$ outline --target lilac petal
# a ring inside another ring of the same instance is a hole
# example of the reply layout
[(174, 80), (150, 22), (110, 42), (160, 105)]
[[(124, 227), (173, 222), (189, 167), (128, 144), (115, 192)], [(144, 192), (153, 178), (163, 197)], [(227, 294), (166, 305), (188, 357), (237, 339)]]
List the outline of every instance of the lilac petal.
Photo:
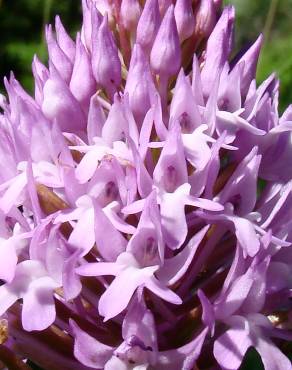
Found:
[(136, 177), (137, 185), (139, 193), (143, 198), (147, 197), (150, 193), (152, 189), (153, 181), (147, 170), (137, 149), (134, 142), (130, 139), (129, 142), (130, 146), (132, 150), (134, 160), (136, 164)]
[(35, 82), (35, 99), (37, 103), (41, 106), (43, 99), (43, 88), (45, 83), (49, 76), (49, 72), (46, 66), (42, 64), (36, 55), (33, 57), (32, 70), (34, 76)]
[(8, 95), (11, 106), (15, 108), (15, 104), (17, 103), (17, 99), (20, 97), (21, 98), (29, 104), (31, 104), (36, 108), (38, 107), (36, 102), (34, 100), (23, 88), (20, 84), (15, 78), (13, 73), (11, 73), (10, 76), (9, 83), (5, 77), (4, 82)]
[(75, 57), (75, 49), (76, 49), (74, 41), (71, 38), (66, 31), (63, 25), (59, 16), (56, 16), (55, 21), (55, 25), (57, 41), (59, 45), (62, 50), (73, 64)]
[(67, 83), (69, 82), (72, 74), (72, 70), (73, 68), (72, 64), (70, 60), (60, 47), (57, 42), (53, 34), (52, 28), (53, 27), (49, 25), (46, 29), (46, 37), (48, 48), (49, 59), (55, 66), (63, 80)]
[(111, 204), (104, 208), (103, 209), (104, 213), (105, 213), (109, 220), (116, 229), (122, 233), (127, 234), (133, 234), (136, 232), (137, 228), (130, 224), (129, 224), (117, 215), (116, 211), (109, 207), (115, 205), (119, 206), (117, 202), (112, 202)]
[[(38, 247), (41, 246), (39, 245), (46, 246), (50, 229), (49, 229), (52, 218), (50, 217), (45, 218), (47, 219), (42, 220), (42, 222), (36, 226), (34, 230), (29, 248), (29, 255), (31, 260), (36, 260), (44, 262), (47, 249), (43, 247), (42, 248)], [(22, 266), (20, 263), (17, 267)]]
[(156, 92), (154, 99), (154, 121), (155, 129), (159, 138), (162, 140), (165, 140), (167, 136), (168, 132), (165, 125), (163, 121), (162, 112), (162, 105), (160, 95), (157, 93)]
[(58, 167), (51, 163), (46, 161), (40, 161), (40, 162), (33, 164), (33, 170), (35, 181), (42, 184), (48, 186), (46, 187), (58, 188), (62, 188), (64, 185), (62, 177), (61, 179), (61, 174), (59, 171), (59, 167)]
[(133, 298), (123, 322), (122, 329), (122, 335), (125, 341), (130, 341), (134, 336), (140, 339), (145, 347), (149, 347), (153, 350), (151, 352), (157, 352), (157, 343), (155, 323), (154, 318), (152, 312), (148, 309), (146, 305), (143, 296), (143, 292), (141, 288)]
[(150, 365), (156, 365), (158, 351), (157, 344), (156, 331), (154, 318), (152, 312), (146, 306), (143, 297), (143, 290), (142, 288), (137, 291), (130, 304), (123, 322), (122, 329), (122, 334), (124, 341), (119, 348), (115, 351), (115, 355), (122, 359), (127, 360), (126, 363), (131, 360), (135, 361), (136, 364), (141, 364), (141, 368), (146, 362)]
[(139, 139), (139, 134), (138, 127), (133, 114), (130, 108), (129, 98), (129, 94), (124, 94), (122, 97), (121, 101), (122, 105), (122, 110), (126, 124), (128, 128), (124, 133), (124, 135), (122, 135), (122, 141), (129, 137), (136, 143), (138, 143)]
[(27, 165), (27, 169), (26, 174), (27, 172), (27, 188), (29, 195), (34, 215), (35, 224), (39, 224), (41, 219), (42, 219), (43, 213), (41, 209), (37, 193), (35, 180), (34, 177), (33, 173), (32, 164), (30, 160)]
[(287, 202), (292, 190), (292, 182), (283, 187), (279, 184), (275, 184), (270, 187), (270, 191), (266, 193), (265, 199), (263, 197), (262, 205), (259, 210), (263, 217), (262, 218), (264, 222), (260, 225), (263, 229), (267, 229), (270, 225), (281, 209)]
[(195, 160), (198, 164), (194, 166), (197, 170), (189, 177), (189, 182), (191, 185), (191, 194), (194, 196), (200, 196), (205, 189), (205, 198), (213, 198), (213, 190), (217, 177), (219, 173), (220, 166), (219, 151), (221, 148), (225, 138), (224, 133), (213, 145), (211, 149), (209, 147), (206, 143), (205, 135), (198, 135), (199, 149), (199, 153), (192, 151), (192, 160), (191, 162)]
[(180, 39), (181, 43), (182, 42), (191, 36), (195, 28), (195, 20), (192, 8), (192, 1), (190, 0), (178, 0), (176, 3), (174, 10), (175, 18)]
[(256, 75), (256, 69), (258, 61), (259, 55), (263, 42), (263, 35), (260, 35), (253, 45), (247, 51), (241, 58), (238, 63), (244, 62), (244, 66), (241, 87), (241, 92), (242, 96), (246, 96), (247, 92), (251, 82), (255, 77)]
[(71, 167), (74, 165), (73, 159), (69, 149), (67, 145), (65, 137), (64, 137), (62, 132), (56, 121), (54, 121), (51, 130), (51, 155), (54, 162), (57, 163), (61, 159), (65, 166), (65, 164)]
[(221, 204), (217, 202), (207, 199), (202, 198), (198, 198), (188, 195), (187, 197), (186, 195), (185, 204), (187, 205), (191, 205), (195, 207), (201, 208), (210, 211), (220, 211), (224, 210), (224, 206)]
[(125, 93), (129, 93), (129, 99), (130, 107), (134, 115), (138, 122), (142, 122), (143, 119), (146, 113), (151, 107), (151, 96), (155, 90), (154, 84), (151, 73), (149, 63), (146, 57), (142, 48), (139, 44), (135, 44), (132, 51), (132, 55), (129, 70), (125, 87)]
[(235, 231), (236, 236), (241, 246), (247, 255), (254, 257), (258, 252), (260, 248), (260, 243), (254, 227), (251, 221), (248, 220), (243, 218), (232, 216), (227, 216), (227, 220), (228, 219), (234, 223)]
[(105, 15), (99, 28), (97, 32), (97, 38), (93, 44), (92, 57), (92, 63), (93, 73), (96, 79), (97, 83), (104, 87), (110, 96), (111, 98), (119, 86), (121, 82), (121, 61), (120, 63), (117, 47), (114, 41), (114, 38), (109, 28), (108, 23), (108, 19), (107, 15)]
[(52, 227), (49, 231), (49, 235), (47, 239), (47, 245), (42, 247), (45, 249), (44, 260), (47, 272), (48, 272), (49, 276), (61, 285), (62, 285), (62, 273), (65, 259), (68, 255), (68, 253), (65, 246), (64, 241), (59, 230), (59, 225), (57, 225)]
[(257, 190), (258, 172), (261, 160), (261, 156), (256, 155), (258, 150), (255, 147), (242, 161), (237, 167), (233, 174), (231, 175), (223, 189), (218, 195), (219, 201), (223, 204), (229, 201), (232, 202), (232, 196), (239, 196), (240, 198), (238, 203), (236, 203), (236, 213), (243, 216), (247, 214), (253, 210), (255, 206), (257, 198)]
[(126, 196), (126, 200), (124, 204), (130, 204), (136, 199), (138, 191), (138, 188), (136, 174), (135, 168), (131, 166), (127, 166), (126, 168), (125, 181)]
[[(113, 356), (105, 365), (104, 370), (128, 370), (129, 368), (128, 364), (124, 361), (115, 356)], [(138, 370), (145, 370), (143, 366), (142, 369), (140, 369), (140, 367), (139, 365), (134, 367), (138, 369)]]
[(153, 44), (155, 37), (157, 34), (160, 24), (160, 15), (159, 11), (158, 0), (146, 0), (144, 7), (137, 26), (137, 38), (136, 36), (137, 41), (143, 48), (147, 54), (150, 54), (151, 48)]
[[(161, 227), (161, 222), (159, 210), (157, 202), (157, 194), (154, 189), (146, 199), (144, 206), (136, 232), (128, 243), (127, 250), (131, 250), (131, 251), (135, 256), (139, 256), (143, 259), (147, 257), (148, 252), (150, 259), (149, 263), (153, 257), (155, 261), (156, 260), (155, 256), (159, 253), (160, 259), (158, 263), (164, 259), (164, 246)], [(151, 249), (147, 250), (147, 243), (150, 239), (150, 248)], [(155, 246), (155, 250), (153, 250), (153, 243)], [(140, 259), (136, 257), (139, 262), (140, 262)], [(145, 242), (146, 248), (144, 245)], [(153, 261), (150, 263), (153, 264)]]
[(266, 292), (267, 294), (271, 294), (276, 293), (288, 287), (290, 283), (290, 268), (288, 264), (280, 262), (274, 261), (272, 262), (271, 262), (268, 269), (267, 274)]
[(104, 259), (108, 261), (115, 261), (120, 254), (125, 251), (127, 243), (125, 239), (122, 235), (114, 226), (98, 204), (94, 201), (94, 217), (93, 215), (94, 225), (95, 239), (97, 246), (99, 252)]
[(42, 277), (32, 282), (29, 286), (29, 290), (24, 294), (23, 298), (22, 319), (22, 323), (23, 327), (26, 331), (39, 330), (43, 330), (47, 328), (54, 322), (56, 315), (54, 299), (53, 295), (53, 291), (58, 285), (49, 277)]
[(153, 126), (154, 116), (154, 109), (150, 108), (148, 112), (146, 114), (141, 127), (139, 139), (139, 153), (142, 160), (144, 160), (147, 154), (149, 144), (152, 130)]
[(91, 179), (95, 172), (97, 168), (98, 161), (106, 154), (105, 149), (106, 148), (102, 147), (94, 146), (91, 150), (86, 153), (78, 165), (76, 169), (76, 177), (78, 181), (82, 184), (86, 183), (89, 179)]
[(179, 125), (175, 124), (169, 133), (154, 171), (153, 176), (155, 183), (170, 193), (174, 192), (179, 186), (187, 182), (187, 168), (185, 159), (183, 146), (181, 136), (181, 131)]
[(197, 57), (195, 53), (193, 59), (192, 71), (193, 75), (192, 76), (192, 87), (193, 95), (197, 104), (198, 105), (202, 106), (204, 105), (204, 101), (202, 88), (202, 84), (200, 72), (199, 62)]
[(159, 353), (158, 362), (159, 370), (175, 370), (179, 369), (186, 370), (191, 370), (194, 365), (194, 362), (199, 356), (208, 331), (207, 327), (197, 336), (190, 342), (182, 347), (173, 350), (163, 351)]
[(195, 362), (199, 357), (201, 353), (202, 349), (205, 339), (207, 333), (207, 329), (204, 329), (192, 342), (188, 344), (181, 348), (182, 352), (186, 352), (188, 354), (187, 355), (183, 363), (182, 370), (191, 370), (195, 367)]
[(208, 298), (205, 295), (203, 291), (199, 289), (197, 293), (201, 303), (202, 307), (202, 319), (203, 323), (207, 326), (210, 332), (212, 337), (214, 336), (215, 328), (215, 319), (214, 310), (212, 305)]
[(231, 46), (231, 42), (233, 30), (234, 16), (234, 8), (230, 6), (224, 8), (223, 12), (208, 40), (206, 54), (206, 59), (201, 75), (202, 80), (203, 84), (203, 93), (205, 97), (209, 97), (211, 92), (214, 87), (216, 77), (217, 73), (221, 74), (221, 71), (227, 60), (230, 52)]
[(213, 135), (218, 125), (217, 119), (218, 107), (217, 101), (218, 99), (219, 90), (220, 76), (219, 72), (218, 71), (216, 75), (214, 78), (214, 85), (209, 95), (206, 106), (203, 116), (203, 122), (206, 122), (208, 126), (208, 131), (206, 132), (210, 135)]
[(97, 36), (98, 30), (102, 21), (102, 15), (97, 7), (97, 3), (90, 2), (87, 0), (82, 0), (83, 21), (82, 32), (82, 40), (87, 49), (91, 53), (93, 53), (94, 47), (97, 41)]
[[(283, 247), (287, 247), (291, 246), (291, 242), (283, 240), (284, 239), (283, 237), (279, 238), (272, 235), (271, 238), (271, 243), (274, 243), (272, 244), (277, 245)], [(256, 225), (254, 225), (255, 230), (260, 234), (258, 235), (265, 235), (266, 233), (266, 231), (260, 227)]]
[(69, 205), (75, 205), (77, 200), (86, 192), (86, 186), (85, 184), (81, 184), (77, 181), (76, 176), (75, 168), (70, 166), (71, 167), (67, 166), (62, 168), (63, 171), (62, 176), (64, 183), (64, 189), (67, 201)]
[(75, 267), (78, 261), (82, 254), (80, 250), (76, 250), (73, 254), (66, 259), (65, 259), (63, 264), (62, 281), (63, 288), (64, 292), (64, 296), (67, 301), (71, 300), (77, 297), (80, 293), (82, 289), (82, 284), (80, 280), (79, 276), (76, 275), (76, 272)]
[[(234, 224), (235, 232), (236, 236), (239, 243), (244, 252), (245, 256), (248, 255), (254, 257), (258, 252), (260, 248), (260, 243), (259, 238), (256, 232), (257, 230), (261, 234), (265, 234), (266, 232), (250, 221), (248, 219), (227, 214), (217, 214), (205, 213), (198, 211), (196, 211), (201, 217), (209, 221), (213, 220), (220, 221), (229, 221)], [(274, 242), (281, 243), (280, 238), (274, 238)]]
[(85, 113), (87, 113), (89, 107), (90, 99), (96, 90), (96, 83), (93, 75), (89, 56), (82, 43), (80, 39), (80, 35), (78, 33), (76, 43), (77, 43), (76, 50), (76, 54), (72, 76), (70, 82), (70, 90), (82, 107)]
[(185, 151), (185, 155), (187, 159), (193, 166), (196, 170), (194, 174), (199, 171), (206, 167), (207, 164), (210, 159), (211, 155), (211, 149), (207, 143), (213, 140), (210, 137), (203, 133), (209, 127), (206, 125), (201, 125), (191, 133), (182, 135), (182, 139)]
[(158, 0), (159, 6), (159, 10), (161, 15), (164, 16), (169, 7), (172, 3), (172, 1), (170, 0)]
[(176, 283), (185, 273), (193, 260), (193, 259), (198, 247), (206, 234), (206, 233), (210, 226), (206, 226), (201, 230), (191, 239), (183, 250), (175, 256), (164, 260), (164, 264), (159, 270), (156, 274), (161, 281), (168, 285), (172, 285)]
[(188, 77), (185, 76), (183, 69), (180, 70), (176, 84), (170, 108), (170, 120), (176, 121), (177, 119), (180, 124), (183, 133), (192, 133), (197, 127), (201, 125), (201, 117), (198, 108), (196, 104), (193, 100), (193, 95), (190, 83)]
[(217, 361), (222, 368), (228, 370), (236, 370), (240, 367), (243, 358), (246, 352), (253, 344), (249, 334), (249, 328), (248, 323), (245, 318), (238, 316), (232, 318), (233, 324), (232, 328), (222, 335), (215, 341), (214, 346), (214, 355)]
[(189, 184), (184, 184), (179, 187), (174, 193), (167, 193), (163, 194), (160, 202), (160, 206), (162, 229), (165, 241), (169, 248), (173, 249), (177, 249), (182, 245), (185, 240), (187, 233), (187, 227), (184, 208), (185, 208), (185, 203), (184, 201), (186, 196), (189, 192)]
[(141, 14), (141, 7), (138, 0), (122, 0), (121, 3), (120, 12), (120, 16), (124, 27), (129, 31), (135, 31), (137, 27), (137, 24)]
[(84, 209), (80, 208), (76, 208), (71, 211), (63, 211), (56, 216), (54, 220), (54, 222), (55, 224), (60, 223), (62, 223), (73, 220), (78, 220), (82, 215), (84, 211)]
[(72, 94), (67, 86), (60, 76), (55, 67), (51, 64), (50, 69), (50, 77), (46, 82), (44, 88), (44, 99), (42, 105), (42, 110), (44, 114), (48, 119), (57, 121), (58, 125), (62, 131), (77, 132), (85, 128), (85, 118), (78, 102)]
[(266, 282), (266, 278), (267, 270), (269, 266), (270, 262), (270, 256), (268, 256), (259, 264), (255, 263), (254, 272), (254, 282), (252, 286), (246, 299), (241, 308), (242, 311), (251, 314), (249, 313), (255, 312), (253, 313), (260, 312), (263, 308), (265, 303), (267, 286)]
[(9, 285), (7, 284), (3, 284), (5, 285), (0, 286), (0, 315), (3, 315), (19, 298), (19, 292), (15, 289), (11, 289)]
[(85, 254), (92, 248), (95, 242), (94, 225), (94, 208), (89, 208), (83, 212), (76, 224), (68, 239), (68, 243), (79, 249), (83, 250)]
[(216, 301), (214, 305), (215, 314), (216, 318), (223, 319), (227, 318), (236, 312), (241, 306), (247, 297), (250, 291), (253, 284), (253, 277), (249, 269), (245, 274), (237, 278), (232, 284), (229, 290)]
[(122, 211), (125, 215), (141, 213), (140, 212), (143, 210), (145, 202), (145, 199), (140, 199), (126, 206), (122, 209)]
[[(196, 10), (196, 21), (194, 34), (198, 37), (203, 37), (207, 39), (210, 35), (214, 28), (216, 24), (217, 19), (216, 10), (216, 3), (215, 5), (216, 0), (200, 0), (202, 1), (198, 4), (198, 8)], [(221, 4), (217, 6), (221, 7)], [(223, 0), (218, 0), (221, 1)]]
[(233, 113), (222, 111), (217, 111), (217, 121), (216, 128), (219, 134), (223, 132), (223, 131), (227, 131), (226, 142), (229, 144), (233, 142), (236, 137), (236, 135), (239, 130), (243, 130), (256, 136), (261, 136), (265, 135), (265, 131), (257, 128), (252, 125), (247, 121), (241, 117)]
[(182, 299), (176, 294), (168, 288), (157, 279), (153, 277), (151, 277), (145, 281), (145, 287), (162, 299), (168, 302), (173, 304), (178, 305), (182, 304)]
[(137, 288), (145, 283), (145, 282), (157, 269), (156, 265), (153, 267), (148, 267), (143, 269), (139, 269), (132, 267), (127, 268), (118, 275), (107, 289), (100, 298), (99, 303), (99, 312), (104, 318), (104, 322), (114, 317), (123, 311), (127, 306), (132, 296)]
[(155, 73), (168, 78), (176, 73), (179, 69), (181, 61), (181, 55), (179, 38), (174, 15), (174, 9), (173, 5), (170, 5), (162, 21), (154, 42), (151, 52), (150, 58), (151, 66)]
[(22, 173), (18, 175), (12, 180), (12, 181), (9, 187), (5, 192), (0, 199), (0, 208), (5, 214), (9, 213), (14, 204), (18, 202), (18, 198), (21, 194), (25, 187), (27, 183), (26, 173)]
[(9, 283), (13, 280), (15, 274), (15, 270), (17, 263), (18, 260), (16, 252), (17, 243), (17, 239), (16, 239), (12, 237), (8, 239), (0, 238), (0, 279), (1, 279)]
[(284, 369), (291, 370), (292, 368), (291, 361), (275, 346), (272, 342), (261, 337), (260, 336), (257, 340), (256, 344), (256, 348), (259, 353), (261, 357), (261, 359), (264, 365), (265, 370), (280, 370)]
[(113, 354), (114, 348), (104, 344), (89, 335), (84, 331), (80, 329), (78, 325), (70, 318), (70, 326), (74, 336), (74, 355), (76, 359), (82, 363), (82, 364), (91, 368), (100, 369), (104, 367)]
[[(115, 141), (121, 140), (122, 142), (128, 136), (129, 132), (129, 122), (127, 122), (124, 112), (124, 108), (121, 101), (117, 95), (115, 95), (113, 104), (112, 104), (107, 118), (102, 129), (102, 136), (105, 141), (110, 145)], [(117, 122), (120, 124), (117, 126)]]
[(124, 170), (118, 161), (115, 157), (109, 158), (103, 158), (100, 163), (91, 179), (89, 183), (89, 188), (87, 191), (92, 198), (96, 199), (98, 204), (102, 207), (106, 207), (113, 203), (122, 201), (123, 204), (126, 204), (129, 189), (127, 189), (127, 182), (126, 184), (127, 177), (124, 172)]
[(102, 128), (106, 118), (104, 112), (98, 99), (98, 95), (96, 94), (91, 97), (88, 115), (87, 126), (87, 132), (89, 144), (93, 146), (94, 142), (93, 138), (95, 137), (99, 137), (101, 136)]
[(237, 243), (235, 254), (231, 265), (222, 287), (221, 293), (222, 295), (226, 293), (228, 289), (231, 285), (236, 279), (237, 278), (242, 275), (246, 272), (246, 262), (243, 256), (243, 254), (242, 250), (238, 244)]
[(235, 112), (239, 110), (242, 106), (241, 87), (242, 76), (244, 67), (244, 62), (242, 62), (237, 64), (229, 74), (226, 80), (226, 84), (224, 93), (221, 99), (223, 99), (223, 106), (224, 110), (231, 112)]
[(75, 270), (77, 274), (84, 276), (116, 276), (120, 274), (124, 269), (123, 266), (122, 266), (115, 262), (98, 262), (94, 263), (87, 263), (78, 267)]

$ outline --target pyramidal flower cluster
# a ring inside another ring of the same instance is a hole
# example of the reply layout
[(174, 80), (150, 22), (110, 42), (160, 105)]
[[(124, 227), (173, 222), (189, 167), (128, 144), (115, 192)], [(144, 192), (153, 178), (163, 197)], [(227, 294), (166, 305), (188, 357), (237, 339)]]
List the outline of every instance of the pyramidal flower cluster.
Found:
[(147, 370), (238, 369), (250, 347), (256, 349), (266, 370), (292, 370), (289, 358), (289, 343), (292, 335), (292, 105), (279, 117), (278, 110), (279, 82), (273, 74), (257, 88), (255, 80), (256, 67), (262, 42), (262, 35), (245, 51), (231, 59), (234, 25), (234, 7), (222, 8), (220, 0), (83, 0), (83, 25), (75, 40), (68, 35), (59, 18), (45, 29), (49, 58), (47, 67), (35, 56), (32, 66), (35, 84), (34, 97), (25, 92), (13, 75), (4, 81), (8, 97), (1, 96), (0, 136), (0, 360), (7, 369), (30, 369), (31, 362), (46, 370), (102, 369), (111, 370)]

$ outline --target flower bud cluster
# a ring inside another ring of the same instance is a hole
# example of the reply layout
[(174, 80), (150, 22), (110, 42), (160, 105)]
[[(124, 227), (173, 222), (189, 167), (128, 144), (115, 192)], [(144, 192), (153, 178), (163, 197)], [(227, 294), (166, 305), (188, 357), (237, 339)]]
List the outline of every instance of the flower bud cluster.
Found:
[(280, 116), (278, 112), (279, 82), (273, 74), (257, 88), (255, 80), (256, 67), (263, 39), (261, 35), (248, 50), (231, 59), (235, 13), (232, 5), (222, 8), (219, 0), (82, 0), (83, 25), (73, 41), (57, 16), (55, 26), (45, 28), (49, 59), (47, 67), (35, 56), (32, 67), (35, 84), (34, 98), (26, 92), (12, 74), (4, 81), (8, 98), (1, 96), (0, 103), (0, 360), (10, 369), (29, 369), (30, 360), (45, 370), (88, 369), (123, 370), (238, 369), (251, 346), (259, 353), (266, 370), (292, 370), (287, 350), (292, 337), (291, 324), (292, 304), (292, 105)]

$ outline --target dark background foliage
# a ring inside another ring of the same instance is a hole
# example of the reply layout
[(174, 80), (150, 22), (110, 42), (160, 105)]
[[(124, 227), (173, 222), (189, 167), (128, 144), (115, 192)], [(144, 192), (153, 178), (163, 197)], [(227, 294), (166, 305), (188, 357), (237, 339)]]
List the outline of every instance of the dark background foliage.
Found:
[(79, 0), (0, 0), (0, 68), (1, 90), (3, 90), (3, 77), (9, 75), (11, 69), (27, 90), (32, 90), (31, 62), (34, 54), (37, 54), (44, 63), (47, 57), (44, 35), (44, 30), (45, 24), (53, 23), (56, 14), (60, 15), (61, 19), (67, 30), (74, 35), (81, 22), (81, 9)]
[(261, 55), (257, 75), (258, 83), (267, 78), (269, 74), (275, 71), (281, 82), (280, 87), (280, 107), (281, 111), (292, 102), (292, 11), (292, 0), (225, 0), (224, 4), (234, 4), (236, 9), (237, 18), (236, 23), (235, 41), (237, 50), (242, 47), (255, 40), (260, 33), (264, 34), (265, 43)]
[[(32, 91), (33, 82), (31, 72), (31, 62), (35, 52), (44, 63), (47, 57), (43, 31), (45, 24), (54, 22), (54, 18), (56, 14), (60, 15), (65, 26), (73, 36), (79, 28), (81, 21), (80, 0), (0, 0), (0, 91), (4, 92), (2, 80), (4, 76), (8, 76), (12, 69), (16, 76), (27, 90)], [(234, 4), (237, 11), (235, 46), (236, 51), (254, 41), (262, 31), (265, 37), (265, 42), (257, 75), (258, 82), (262, 81), (275, 70), (281, 82), (281, 88), (280, 107), (282, 111), (292, 100), (292, 0), (224, 0), (225, 4)], [(256, 351), (251, 349), (247, 354), (241, 370), (261, 370), (263, 367)], [(33, 368), (40, 369), (32, 364)]]
[[(0, 0), (0, 81), (5, 76), (9, 75), (11, 68), (16, 76), (27, 89), (32, 90), (31, 63), (32, 58), (35, 52), (44, 62), (46, 59), (46, 51), (43, 32), (45, 23), (54, 22), (54, 15), (59, 14), (68, 30), (74, 35), (81, 21), (80, 0)], [(263, 32), (265, 37), (265, 43), (260, 61), (257, 78), (259, 82), (263, 81), (269, 74), (275, 71), (281, 80), (281, 110), (292, 101), (292, 34), (291, 30), (292, 18), (292, 0), (224, 0), (225, 4), (231, 3), (235, 5), (237, 11), (235, 51), (255, 40), (259, 33)], [(2, 83), (0, 83), (1, 90), (3, 90)]]

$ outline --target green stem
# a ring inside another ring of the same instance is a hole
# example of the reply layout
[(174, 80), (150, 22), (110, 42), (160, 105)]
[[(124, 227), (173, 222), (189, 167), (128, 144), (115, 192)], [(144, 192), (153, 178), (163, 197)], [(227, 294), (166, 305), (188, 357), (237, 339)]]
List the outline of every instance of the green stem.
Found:
[(265, 37), (265, 42), (267, 43), (270, 37), (271, 32), (277, 9), (278, 4), (279, 2), (279, 0), (271, 0), (270, 3), (270, 5), (264, 28), (263, 32)]

